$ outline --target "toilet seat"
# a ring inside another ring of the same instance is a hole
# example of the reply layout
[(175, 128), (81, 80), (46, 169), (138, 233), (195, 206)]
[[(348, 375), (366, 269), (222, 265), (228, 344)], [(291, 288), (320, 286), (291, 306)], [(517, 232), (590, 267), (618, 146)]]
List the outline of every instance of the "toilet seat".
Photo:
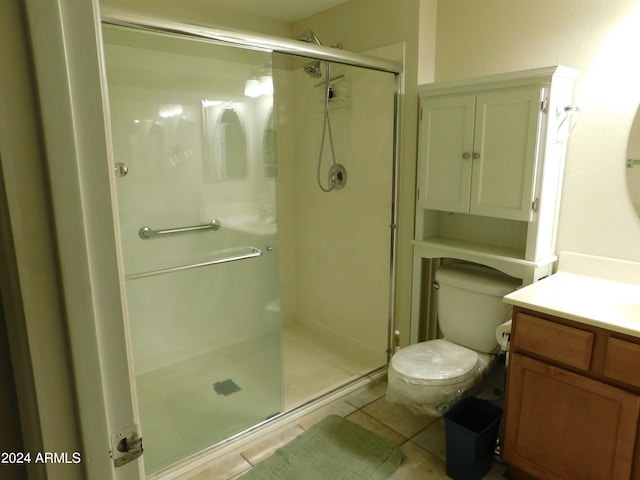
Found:
[(404, 405), (417, 415), (422, 414), (441, 416), (454, 404), (479, 384), (495, 359), (495, 355), (477, 352), (444, 339), (439, 339), (420, 343), (401, 349), (392, 356), (388, 372), (388, 386), (386, 394), (387, 401)]
[(412, 345), (399, 351), (392, 357), (391, 364), (396, 373), (409, 383), (425, 385), (449, 385), (462, 382), (477, 375), (476, 366), (479, 360), (478, 353), (465, 347), (455, 344), (444, 339), (439, 339)]

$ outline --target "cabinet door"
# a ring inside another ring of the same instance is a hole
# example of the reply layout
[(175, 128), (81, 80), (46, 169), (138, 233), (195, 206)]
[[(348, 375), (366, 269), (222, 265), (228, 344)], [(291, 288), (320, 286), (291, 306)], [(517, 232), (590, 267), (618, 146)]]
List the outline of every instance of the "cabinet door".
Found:
[(471, 176), (475, 95), (464, 95), (423, 99), (421, 103), (420, 149), (419, 156), (419, 183), (420, 192), (419, 205), (423, 208), (467, 213), (469, 208), (469, 199)]
[(473, 175), (470, 205), (470, 213), (507, 219), (529, 221), (532, 210), (531, 206), (535, 189), (535, 174), (538, 151), (543, 89), (536, 87), (481, 94), (477, 98), (475, 125), (474, 152), (477, 158), (473, 160)]
[(640, 406), (640, 397), (634, 394), (535, 360), (518, 354), (511, 355), (505, 425), (504, 457), (507, 463), (537, 478), (547, 480), (621, 480), (630, 478)]

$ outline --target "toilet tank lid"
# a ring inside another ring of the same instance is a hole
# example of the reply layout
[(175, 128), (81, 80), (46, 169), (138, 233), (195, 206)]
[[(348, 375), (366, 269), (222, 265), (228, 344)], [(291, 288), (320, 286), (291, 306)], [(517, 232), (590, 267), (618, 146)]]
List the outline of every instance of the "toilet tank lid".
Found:
[(447, 285), (483, 294), (497, 296), (503, 296), (514, 291), (522, 285), (521, 280), (507, 275), (495, 269), (481, 265), (460, 263), (450, 263), (441, 267), (436, 270), (435, 278), (438, 283)]

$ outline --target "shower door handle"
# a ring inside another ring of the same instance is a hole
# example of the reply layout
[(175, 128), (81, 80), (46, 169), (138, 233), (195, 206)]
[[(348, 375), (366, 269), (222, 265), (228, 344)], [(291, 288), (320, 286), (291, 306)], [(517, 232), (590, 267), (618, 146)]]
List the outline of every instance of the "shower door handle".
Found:
[(155, 237), (187, 232), (209, 230), (218, 230), (221, 226), (219, 220), (213, 219), (212, 221), (206, 224), (191, 226), (154, 230), (147, 226), (141, 227), (138, 233), (140, 238), (144, 240), (150, 239)]
[[(145, 272), (129, 274), (125, 276), (125, 280), (134, 280), (163, 274), (179, 272), (192, 269), (197, 268), (233, 262), (263, 256), (263, 251), (255, 247), (241, 247), (244, 251), (240, 251), (240, 249), (232, 249), (219, 252), (226, 256), (198, 263), (166, 268), (162, 269)], [(267, 246), (267, 251), (273, 251), (273, 246)]]

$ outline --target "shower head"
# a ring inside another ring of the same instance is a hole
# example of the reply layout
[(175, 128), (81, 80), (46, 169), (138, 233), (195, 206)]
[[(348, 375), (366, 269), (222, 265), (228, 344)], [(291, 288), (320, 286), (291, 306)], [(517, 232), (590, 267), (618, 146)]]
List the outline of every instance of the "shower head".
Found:
[[(318, 78), (322, 76), (320, 61), (312, 61), (304, 64), (304, 69), (307, 74), (313, 78)], [(296, 37), (296, 40), (303, 41), (309, 43), (314, 43), (318, 45), (322, 45), (320, 41), (314, 32), (308, 27), (302, 34)]]
[(303, 41), (309, 43), (314, 43), (318, 45), (322, 45), (322, 44), (314, 32), (309, 28), (307, 28), (302, 34), (296, 37), (296, 41), (297, 40)]
[(313, 78), (318, 78), (322, 76), (321, 66), (320, 65), (320, 61), (314, 61), (304, 64), (304, 69), (307, 74)]

